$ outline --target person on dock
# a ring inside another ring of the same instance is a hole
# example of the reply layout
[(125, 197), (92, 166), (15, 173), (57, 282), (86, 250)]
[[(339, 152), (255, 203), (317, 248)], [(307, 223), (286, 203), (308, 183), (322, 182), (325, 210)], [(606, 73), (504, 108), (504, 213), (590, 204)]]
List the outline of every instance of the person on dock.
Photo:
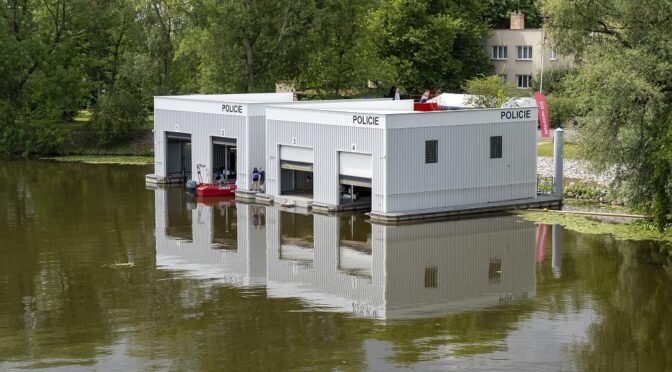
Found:
[(265, 192), (265, 171), (262, 166), (259, 169), (260, 178), (259, 176), (260, 190), (261, 192)]
[(390, 89), (388, 96), (394, 100), (400, 100), (400, 96), (399, 89), (398, 87), (393, 85)]
[(257, 167), (254, 167), (252, 174), (252, 185), (251, 190), (254, 191), (258, 191), (259, 189), (259, 185), (260, 175), (259, 171)]

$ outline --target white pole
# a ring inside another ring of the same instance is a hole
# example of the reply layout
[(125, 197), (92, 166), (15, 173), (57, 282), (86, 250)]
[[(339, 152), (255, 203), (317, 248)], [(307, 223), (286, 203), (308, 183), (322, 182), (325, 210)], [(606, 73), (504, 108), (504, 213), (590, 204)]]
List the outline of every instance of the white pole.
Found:
[(554, 146), (553, 169), (553, 186), (552, 195), (562, 197), (563, 187), (563, 136), (564, 130), (561, 128), (557, 128), (554, 134)]
[(544, 25), (542, 25), (542, 44), (541, 63), (540, 82), (539, 90), (543, 95), (543, 80), (544, 70), (545, 50), (545, 32)]

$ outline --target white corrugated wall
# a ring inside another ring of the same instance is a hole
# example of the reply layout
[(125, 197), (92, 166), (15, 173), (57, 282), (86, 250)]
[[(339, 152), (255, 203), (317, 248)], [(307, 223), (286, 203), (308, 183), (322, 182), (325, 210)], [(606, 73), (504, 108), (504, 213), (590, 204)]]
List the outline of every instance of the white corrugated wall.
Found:
[(211, 182), (213, 169), (210, 169), (212, 153), (212, 144), (211, 137), (215, 136), (220, 137), (233, 138), (237, 139), (237, 153), (238, 187), (242, 189), (249, 189), (251, 182), (249, 175), (253, 166), (263, 165), (264, 155), (264, 116), (258, 116), (250, 117), (166, 110), (155, 110), (155, 172), (157, 176), (165, 177), (165, 132), (177, 132), (191, 134), (192, 148), (192, 178), (197, 179), (196, 163), (206, 164), (209, 168), (202, 170), (203, 182)]
[[(493, 123), (423, 127), (419, 123), (418, 128), (388, 129), (388, 212), (404, 212), (408, 211), (536, 197), (536, 129), (528, 122)], [(425, 140), (438, 140), (438, 163), (425, 164)], [(490, 136), (502, 136), (502, 159), (490, 159)]]
[[(313, 198), (314, 202), (336, 206), (339, 202), (339, 180), (338, 151), (344, 151), (353, 152), (351, 145), (355, 145), (355, 152), (371, 154), (373, 171), (372, 188), (372, 194), (384, 195), (384, 173), (385, 133), (383, 129), (362, 128), (358, 127), (318, 124), (273, 120), (267, 120), (266, 130), (267, 182), (266, 194), (275, 195), (280, 195), (279, 180), (279, 145), (313, 148), (314, 154), (314, 172), (313, 177), (314, 193)], [(380, 198), (376, 202), (374, 197), (373, 211), (383, 211), (384, 205), (384, 199)]]

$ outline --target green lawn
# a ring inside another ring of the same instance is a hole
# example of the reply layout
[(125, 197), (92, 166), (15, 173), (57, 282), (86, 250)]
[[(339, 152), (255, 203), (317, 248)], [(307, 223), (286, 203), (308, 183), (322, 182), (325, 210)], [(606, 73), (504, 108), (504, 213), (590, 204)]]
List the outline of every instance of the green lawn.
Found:
[(45, 158), (46, 159), (64, 162), (80, 162), (90, 164), (110, 164), (133, 165), (146, 165), (154, 163), (154, 157), (138, 156), (111, 156), (103, 155), (101, 156), (91, 155), (85, 156), (65, 156)]
[[(563, 152), (564, 158), (569, 159), (579, 159), (580, 157), (578, 151), (578, 146), (574, 144), (566, 143), (565, 142)], [(538, 156), (542, 156), (553, 157), (553, 142), (542, 142), (538, 144), (537, 153)]]

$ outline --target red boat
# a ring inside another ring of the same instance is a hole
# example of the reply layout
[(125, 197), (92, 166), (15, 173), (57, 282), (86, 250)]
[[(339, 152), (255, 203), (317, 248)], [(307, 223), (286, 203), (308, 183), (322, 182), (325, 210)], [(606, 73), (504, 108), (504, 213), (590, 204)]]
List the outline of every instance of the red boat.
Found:
[(235, 197), (231, 196), (217, 197), (205, 197), (197, 196), (196, 200), (198, 204), (201, 204), (206, 206), (223, 208), (224, 207), (230, 207), (235, 206)]
[(196, 195), (200, 197), (214, 197), (229, 196), (233, 196), (237, 187), (234, 183), (218, 184), (212, 184), (204, 183), (198, 185), (196, 189)]

